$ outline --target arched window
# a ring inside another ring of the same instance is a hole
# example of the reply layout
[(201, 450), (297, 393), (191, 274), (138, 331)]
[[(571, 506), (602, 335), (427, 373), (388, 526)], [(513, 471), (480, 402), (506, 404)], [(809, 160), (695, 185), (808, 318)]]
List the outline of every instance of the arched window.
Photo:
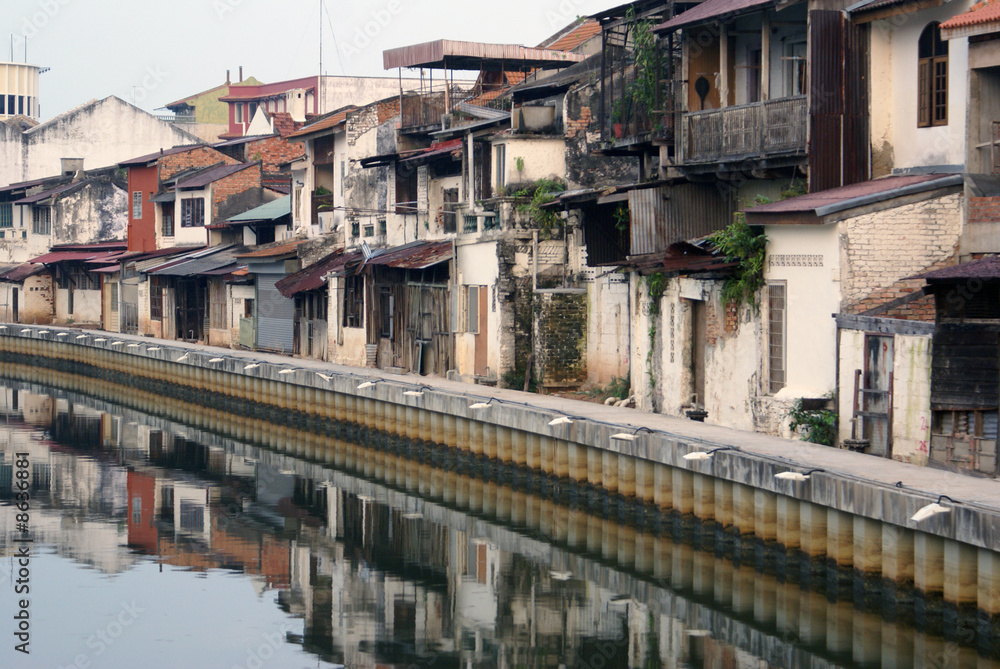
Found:
[(932, 22), (926, 26), (920, 36), (918, 44), (918, 127), (947, 125), (948, 63), (948, 43), (940, 38), (939, 22)]

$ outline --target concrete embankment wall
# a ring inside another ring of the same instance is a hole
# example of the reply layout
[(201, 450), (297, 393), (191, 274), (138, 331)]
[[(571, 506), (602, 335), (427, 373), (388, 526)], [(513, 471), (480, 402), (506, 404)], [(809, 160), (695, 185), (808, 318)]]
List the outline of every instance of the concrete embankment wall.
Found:
[[(293, 412), (310, 419), (362, 426), (531, 474), (555, 482), (567, 482), (723, 532), (743, 544), (779, 548), (778, 554), (799, 556), (812, 564), (825, 563), (854, 576), (855, 599), (864, 599), (864, 591), (882, 583), (891, 591), (918, 593), (917, 617), (940, 609), (953, 626), (971, 625), (988, 638), (996, 638), (1000, 599), (1000, 505), (943, 502), (951, 510), (916, 524), (908, 519), (932, 499), (925, 493), (830, 468), (800, 482), (774, 478), (779, 472), (807, 470), (812, 464), (755, 452), (734, 432), (728, 441), (706, 428), (706, 439), (659, 430), (637, 432), (632, 439), (611, 438), (627, 430), (609, 421), (577, 417), (570, 424), (548, 425), (557, 414), (534, 403), (495, 401), (478, 410), (469, 406), (479, 400), (478, 388), (469, 387), (469, 394), (383, 379), (361, 389), (362, 376), (292, 366), (299, 361), (259, 362), (240, 355), (189, 350), (147, 340), (10, 326), (0, 332), (0, 351), (6, 363), (71, 370), (74, 374), (144, 389), (146, 401), (155, 403), (156, 389), (178, 393), (224, 412), (229, 404), (251, 402), (263, 412)], [(684, 453), (721, 447), (742, 448), (717, 452), (707, 461), (685, 462)], [(994, 482), (958, 477), (982, 501)], [(809, 453), (813, 461), (841, 457), (833, 450), (800, 451), (788, 447), (792, 454)], [(911, 467), (907, 465), (844, 453), (873, 467)], [(940, 491), (962, 500), (962, 490), (948, 488)], [(943, 482), (956, 475), (938, 474)], [(899, 469), (912, 477), (915, 470)]]

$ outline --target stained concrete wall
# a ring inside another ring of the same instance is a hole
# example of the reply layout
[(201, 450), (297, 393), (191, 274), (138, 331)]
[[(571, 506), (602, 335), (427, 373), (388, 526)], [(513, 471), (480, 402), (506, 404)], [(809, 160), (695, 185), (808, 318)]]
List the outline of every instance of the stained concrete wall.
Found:
[[(521, 139), (514, 137), (496, 139), (493, 144), (493, 177), (495, 186), (503, 186), (545, 179), (553, 179), (564, 180), (566, 173), (566, 153), (565, 140), (561, 138), (539, 138)], [(501, 185), (497, 168), (499, 164), (499, 146), (504, 146), (504, 170), (505, 182)], [(523, 171), (517, 171), (517, 157), (523, 159)]]
[(965, 163), (966, 147), (965, 123), (966, 119), (968, 58), (968, 38), (948, 40), (948, 125), (918, 129), (918, 41), (921, 33), (932, 20), (942, 22), (969, 9), (972, 0), (960, 0), (871, 23), (870, 33), (871, 53), (871, 131), (873, 176), (883, 176), (896, 168), (936, 165), (960, 165)]
[[(785, 354), (786, 384), (779, 397), (819, 397), (835, 389), (836, 325), (832, 315), (841, 310), (841, 251), (837, 226), (763, 226), (768, 239), (765, 273), (765, 281), (784, 283), (786, 292), (786, 319)], [(760, 317), (767, 321), (766, 291)], [(884, 256), (882, 265), (890, 265), (893, 261)]]
[[(894, 459), (921, 465), (927, 464), (931, 422), (930, 399), (930, 373), (932, 356), (931, 335), (905, 335), (895, 334), (893, 338), (893, 392), (892, 455)], [(838, 408), (840, 419), (838, 427), (840, 441), (852, 438), (852, 423), (855, 370), (865, 370), (865, 331), (843, 329), (840, 333)], [(855, 433), (858, 439), (862, 437), (859, 424)]]
[(758, 430), (775, 433), (774, 425), (780, 425), (784, 416), (779, 405), (776, 409), (780, 415), (768, 416), (768, 407), (754, 402), (763, 393), (761, 384), (763, 359), (761, 352), (762, 330), (759, 312), (749, 305), (743, 305), (734, 316), (727, 319), (721, 298), (722, 282), (697, 280), (682, 277), (666, 279), (666, 288), (656, 307), (652, 305), (647, 283), (633, 279), (633, 323), (634, 335), (632, 383), (640, 408), (678, 416), (691, 408), (695, 387), (694, 369), (695, 359), (693, 309), (696, 302), (705, 313), (703, 364), (704, 389), (696, 399), (709, 412), (705, 422), (751, 431)]
[(114, 96), (99, 100), (91, 101), (72, 109), (23, 133), (24, 156), (23, 181), (61, 174), (61, 158), (84, 158), (86, 169), (112, 166), (124, 160), (151, 153), (177, 145), (199, 143), (199, 139)]
[(588, 311), (586, 359), (587, 381), (591, 385), (606, 386), (616, 377), (630, 379), (631, 358), (629, 343), (632, 331), (629, 304), (628, 279), (617, 273), (598, 278), (596, 269), (592, 268), (585, 274), (584, 281), (588, 291)]

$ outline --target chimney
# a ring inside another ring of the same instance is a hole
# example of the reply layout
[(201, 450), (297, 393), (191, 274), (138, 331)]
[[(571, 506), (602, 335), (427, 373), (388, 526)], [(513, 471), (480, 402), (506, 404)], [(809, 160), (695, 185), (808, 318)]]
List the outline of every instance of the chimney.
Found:
[(61, 173), (65, 176), (76, 176), (78, 172), (82, 171), (84, 167), (84, 158), (61, 158)]
[(226, 72), (226, 77), (225, 84), (228, 85), (231, 83), (230, 78), (230, 71), (228, 68)]
[(243, 67), (241, 66), (239, 66), (239, 82), (242, 82), (243, 80)]

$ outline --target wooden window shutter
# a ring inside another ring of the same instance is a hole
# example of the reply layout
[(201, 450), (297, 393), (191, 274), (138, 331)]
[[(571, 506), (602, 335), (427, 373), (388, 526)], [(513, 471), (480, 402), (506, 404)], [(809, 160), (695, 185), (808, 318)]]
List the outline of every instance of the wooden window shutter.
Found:
[(918, 127), (926, 127), (931, 125), (931, 82), (931, 58), (920, 59), (918, 66)]

